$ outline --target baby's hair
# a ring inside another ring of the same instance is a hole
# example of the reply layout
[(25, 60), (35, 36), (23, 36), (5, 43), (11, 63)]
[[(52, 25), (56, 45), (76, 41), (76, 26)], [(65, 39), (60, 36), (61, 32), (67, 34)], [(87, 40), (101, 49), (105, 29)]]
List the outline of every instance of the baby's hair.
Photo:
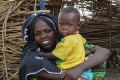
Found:
[(77, 18), (79, 23), (80, 21), (80, 15), (79, 11), (75, 8), (71, 6), (67, 6), (69, 7), (64, 8), (59, 12), (63, 14), (70, 13), (76, 14), (75, 15)]

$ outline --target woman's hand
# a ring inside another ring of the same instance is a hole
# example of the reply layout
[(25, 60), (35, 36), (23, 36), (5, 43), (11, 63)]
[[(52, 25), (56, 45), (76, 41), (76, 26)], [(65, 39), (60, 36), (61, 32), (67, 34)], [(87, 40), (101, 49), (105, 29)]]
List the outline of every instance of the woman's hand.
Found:
[(85, 69), (81, 67), (83, 66), (79, 67), (81, 66), (77, 67), (76, 67), (68, 70), (63, 73), (61, 77), (61, 80), (81, 80), (80, 77), (81, 74), (84, 70)]

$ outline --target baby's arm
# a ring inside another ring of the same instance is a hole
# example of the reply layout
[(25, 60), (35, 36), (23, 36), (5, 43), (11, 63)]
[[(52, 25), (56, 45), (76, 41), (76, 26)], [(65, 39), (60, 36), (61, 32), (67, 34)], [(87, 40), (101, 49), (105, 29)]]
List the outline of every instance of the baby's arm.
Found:
[(50, 59), (59, 59), (51, 53), (40, 52), (39, 55), (42, 56), (46, 57)]

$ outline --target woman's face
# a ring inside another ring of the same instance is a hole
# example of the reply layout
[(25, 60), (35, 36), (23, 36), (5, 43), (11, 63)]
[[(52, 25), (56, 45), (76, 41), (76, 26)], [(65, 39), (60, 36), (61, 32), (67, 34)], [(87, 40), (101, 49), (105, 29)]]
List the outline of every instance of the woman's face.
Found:
[(53, 42), (55, 39), (55, 35), (53, 31), (48, 25), (46, 25), (48, 24), (43, 21), (41, 21), (39, 20), (35, 25), (34, 33), (35, 37), (35, 41), (41, 46), (46, 49), (50, 49), (52, 47), (53, 43)]

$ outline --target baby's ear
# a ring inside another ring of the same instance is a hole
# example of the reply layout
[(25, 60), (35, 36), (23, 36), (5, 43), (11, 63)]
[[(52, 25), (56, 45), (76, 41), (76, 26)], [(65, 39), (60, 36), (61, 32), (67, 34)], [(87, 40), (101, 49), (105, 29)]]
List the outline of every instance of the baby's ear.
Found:
[(75, 33), (75, 34), (79, 34), (79, 30), (78, 29)]
[(80, 27), (77, 27), (76, 32), (74, 33), (79, 34), (79, 31)]
[(80, 24), (78, 24), (77, 27), (78, 30), (80, 30)]

